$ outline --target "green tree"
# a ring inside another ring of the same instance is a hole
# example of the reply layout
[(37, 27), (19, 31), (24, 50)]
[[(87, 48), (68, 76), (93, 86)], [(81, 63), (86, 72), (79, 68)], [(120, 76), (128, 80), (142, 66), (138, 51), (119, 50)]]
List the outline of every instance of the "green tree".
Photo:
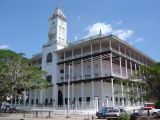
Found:
[(18, 91), (24, 90), (27, 91), (30, 89), (40, 88), (44, 87), (49, 86), (49, 83), (42, 77), (44, 76), (46, 72), (40, 70), (39, 68), (35, 67), (29, 65), (29, 61), (27, 58), (23, 57), (23, 54), (18, 54), (12, 51), (8, 50), (0, 50), (0, 100), (2, 101), (6, 99), (8, 97), (16, 95)]
[(160, 99), (160, 93), (159, 95), (160, 91), (160, 62), (156, 63), (151, 66), (141, 66), (141, 68), (139, 72), (136, 76), (137, 77), (146, 85), (146, 89), (147, 91), (145, 97), (145, 99), (150, 100), (159, 101)]

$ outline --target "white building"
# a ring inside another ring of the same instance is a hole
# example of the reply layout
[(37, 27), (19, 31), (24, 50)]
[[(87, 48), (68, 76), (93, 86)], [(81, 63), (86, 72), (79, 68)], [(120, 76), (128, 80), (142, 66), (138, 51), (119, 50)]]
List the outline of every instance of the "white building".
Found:
[[(139, 70), (141, 64), (150, 65), (154, 63), (155, 61), (149, 57), (126, 42), (120, 39), (113, 35), (104, 36), (100, 34), (92, 37), (75, 42), (71, 43), (67, 42), (67, 21), (66, 17), (61, 9), (56, 8), (55, 12), (49, 19), (49, 23), (48, 42), (43, 45), (42, 52), (33, 56), (32, 61), (32, 65), (38, 66), (42, 68), (42, 70), (47, 71), (46, 79), (52, 83), (52, 86), (40, 90), (36, 90), (31, 93), (31, 100), (30, 98), (32, 104), (53, 104), (57, 105), (62, 106), (66, 105), (69, 97), (71, 102), (82, 107), (86, 107), (86, 105), (91, 105), (95, 99), (99, 101), (99, 106), (107, 106), (105, 105), (114, 106), (128, 106), (133, 105), (126, 93), (133, 89), (137, 90), (137, 96), (143, 88), (142, 86), (138, 86), (132, 81), (127, 85), (123, 83), (123, 80), (129, 77)], [(142, 104), (142, 100), (136, 103), (138, 105)], [(70, 94), (68, 94), (68, 89), (69, 87)]]

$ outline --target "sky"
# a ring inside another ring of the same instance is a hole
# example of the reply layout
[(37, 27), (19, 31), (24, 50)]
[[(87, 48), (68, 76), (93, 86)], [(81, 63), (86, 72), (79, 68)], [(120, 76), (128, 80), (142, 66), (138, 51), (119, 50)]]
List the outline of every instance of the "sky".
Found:
[(122, 39), (126, 41), (138, 49), (151, 57), (157, 61), (160, 61), (160, 12), (160, 0), (0, 0), (0, 49), (9, 49), (18, 52), (25, 53), (28, 58), (29, 58), (34, 54), (41, 52), (43, 44), (47, 43), (48, 39), (48, 33), (49, 25), (48, 20), (49, 16), (53, 14), (54, 11), (57, 6), (61, 8), (64, 12), (67, 17), (68, 27), (67, 39), (71, 42), (77, 41), (81, 39), (86, 38), (90, 36), (99, 34), (100, 28), (103, 35), (113, 34)]

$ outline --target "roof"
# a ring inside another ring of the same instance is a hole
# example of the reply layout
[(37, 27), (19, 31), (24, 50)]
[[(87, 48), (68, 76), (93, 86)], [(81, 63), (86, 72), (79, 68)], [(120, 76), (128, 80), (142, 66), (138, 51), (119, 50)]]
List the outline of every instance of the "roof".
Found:
[(74, 42), (70, 43), (69, 46), (59, 50), (57, 52), (63, 51), (69, 48), (71, 48), (82, 44), (86, 44), (85, 43), (94, 41), (104, 38), (112, 38), (117, 41), (129, 47), (137, 52), (142, 55), (154, 62), (155, 62), (157, 61), (153, 59), (147, 55), (136, 48), (130, 44), (123, 40), (111, 34), (106, 36), (104, 35), (98, 35), (94, 36), (84, 39)]
[(61, 11), (63, 10), (57, 7), (54, 12), (52, 16), (50, 17), (52, 18), (59, 17), (65, 20), (67, 19), (63, 11)]

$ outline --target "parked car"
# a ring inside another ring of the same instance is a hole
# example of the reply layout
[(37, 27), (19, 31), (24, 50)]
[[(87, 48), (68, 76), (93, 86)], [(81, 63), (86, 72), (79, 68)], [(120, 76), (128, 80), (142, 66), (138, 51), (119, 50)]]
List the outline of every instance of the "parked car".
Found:
[(137, 116), (147, 116), (148, 114), (149, 111), (149, 114), (153, 116), (155, 118), (159, 115), (160, 111), (160, 109), (155, 109), (151, 107), (141, 107), (141, 108), (134, 111), (134, 114)]
[(106, 114), (106, 118), (109, 120), (110, 119), (114, 119), (112, 118), (117, 119), (118, 119), (118, 118), (122, 113), (126, 113), (127, 112), (123, 109), (122, 109), (116, 108), (118, 109), (112, 109), (108, 110), (108, 112)]
[(105, 118), (107, 113), (108, 113), (109, 110), (114, 109), (113, 107), (103, 107), (102, 109), (97, 112), (96, 111), (96, 116), (99, 118)]
[(155, 104), (153, 103), (144, 103), (144, 107), (150, 107), (155, 108)]
[(2, 105), (0, 110), (2, 111), (0, 112), (9, 113), (15, 113), (16, 111), (16, 106), (15, 105), (5, 104), (3, 105)]

